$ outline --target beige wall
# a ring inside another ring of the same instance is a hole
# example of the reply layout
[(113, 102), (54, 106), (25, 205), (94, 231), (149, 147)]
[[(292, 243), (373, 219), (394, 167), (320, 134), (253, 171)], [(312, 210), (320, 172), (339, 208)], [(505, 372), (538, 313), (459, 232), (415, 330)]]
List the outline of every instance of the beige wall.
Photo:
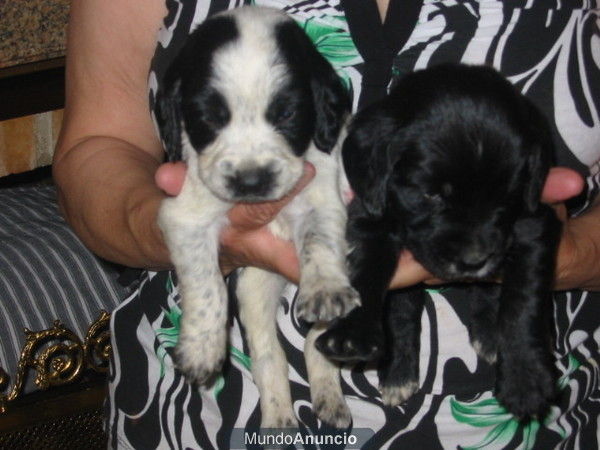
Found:
[(0, 176), (18, 173), (51, 164), (52, 158), (62, 119), (62, 110), (58, 110), (4, 121), (0, 123)]

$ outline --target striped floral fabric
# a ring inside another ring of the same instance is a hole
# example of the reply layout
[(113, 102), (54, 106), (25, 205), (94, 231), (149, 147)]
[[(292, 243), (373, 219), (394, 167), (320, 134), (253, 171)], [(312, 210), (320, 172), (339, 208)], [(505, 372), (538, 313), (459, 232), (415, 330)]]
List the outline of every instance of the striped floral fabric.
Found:
[(126, 290), (117, 281), (117, 269), (95, 258), (81, 243), (62, 218), (57, 208), (55, 188), (50, 185), (0, 189), (0, 365), (11, 377), (15, 374), (18, 358), (25, 340), (23, 327), (36, 331), (51, 327), (55, 319), (60, 319), (63, 324), (83, 338), (89, 326), (98, 316), (102, 309), (110, 312), (126, 294)]
[[(545, 112), (554, 127), (558, 163), (578, 170), (587, 177), (586, 192), (571, 205), (572, 211), (583, 212), (598, 193), (600, 118), (599, 26), (600, 0), (555, 1), (531, 0), (391, 0), (385, 27), (379, 25), (375, 2), (364, 0), (166, 0), (167, 12), (149, 78), (151, 104), (163, 79), (163, 74), (188, 35), (208, 15), (246, 3), (275, 7), (290, 13), (336, 70), (351, 94), (355, 111), (394, 80), (378, 79), (382, 62), (391, 64), (392, 78), (443, 62), (461, 62), (494, 66)], [(352, 429), (370, 429), (375, 433), (365, 447), (400, 449), (599, 449), (600, 388), (600, 293), (580, 291), (557, 293), (554, 299), (555, 334), (553, 348), (560, 376), (560, 396), (547, 418), (522, 423), (506, 411), (493, 395), (494, 368), (478, 357), (470, 344), (467, 324), (470, 309), (459, 286), (430, 291), (422, 318), (420, 390), (410, 400), (394, 408), (385, 407), (379, 394), (377, 372), (361, 365), (346, 367), (341, 371), (342, 388), (353, 417)], [(230, 359), (213, 385), (196, 387), (175, 368), (174, 349), (179, 335), (181, 310), (177, 279), (172, 272), (145, 272), (138, 289), (111, 314), (112, 359), (109, 386), (107, 425), (110, 448), (159, 449), (229, 449), (234, 428), (255, 432), (261, 421), (258, 392), (250, 371), (252, 362), (235, 306), (235, 297), (231, 295)], [(307, 326), (295, 316), (296, 289), (290, 284), (282, 297), (277, 319), (280, 340), (287, 357), (293, 406), (303, 431), (319, 437), (328, 432), (312, 413), (303, 348)], [(396, 39), (403, 28), (410, 32), (405, 41)], [(382, 45), (368, 45), (375, 39), (386, 39)], [(409, 18), (414, 22), (407, 29), (401, 24)], [(233, 274), (229, 287), (236, 286)]]

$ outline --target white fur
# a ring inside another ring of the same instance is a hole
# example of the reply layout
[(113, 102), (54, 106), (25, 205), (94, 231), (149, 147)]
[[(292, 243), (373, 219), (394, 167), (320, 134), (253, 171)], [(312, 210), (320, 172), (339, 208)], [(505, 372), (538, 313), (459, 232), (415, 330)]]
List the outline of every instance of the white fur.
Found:
[(272, 25), (287, 19), (286, 15), (278, 11), (262, 8), (240, 8), (227, 13), (236, 17), (241, 38), (218, 50), (213, 62), (213, 75), (212, 84), (226, 99), (231, 111), (231, 119), (227, 126), (220, 131), (216, 141), (204, 150), (198, 166), (200, 177), (215, 194), (226, 200), (231, 200), (230, 193), (225, 184), (226, 176), (238, 169), (253, 165), (263, 166), (269, 163), (276, 165), (280, 170), (277, 179), (277, 188), (271, 194), (270, 199), (278, 199), (290, 190), (301, 175), (303, 170), (302, 160), (294, 155), (283, 137), (264, 117), (270, 99), (275, 88), (282, 85), (288, 77), (287, 67), (277, 60), (278, 52), (272, 33)]
[[(182, 192), (176, 197), (165, 200), (159, 213), (159, 222), (178, 275), (182, 306), (181, 332), (176, 351), (181, 369), (198, 382), (207, 382), (220, 368), (226, 356), (227, 326), (227, 294), (218, 263), (218, 239), (220, 231), (228, 223), (226, 214), (234, 200), (225, 180), (230, 171), (249, 166), (270, 163), (278, 169), (275, 185), (268, 199), (280, 198), (293, 187), (301, 175), (305, 158), (318, 168), (314, 180), (286, 206), (270, 226), (274, 234), (293, 241), (298, 251), (301, 269), (297, 310), (299, 316), (310, 321), (326, 321), (345, 314), (359, 304), (358, 294), (350, 286), (346, 265), (347, 246), (345, 240), (346, 211), (342, 199), (342, 190), (347, 188), (340, 155), (344, 132), (330, 155), (322, 152), (312, 144), (302, 159), (294, 155), (285, 139), (264, 119), (270, 96), (287, 76), (287, 68), (277, 58), (277, 48), (270, 32), (273, 24), (286, 18), (281, 12), (255, 7), (233, 10), (241, 37), (215, 52), (213, 66), (213, 84), (226, 99), (231, 110), (231, 120), (212, 143), (199, 154), (192, 147), (184, 131), (182, 138), (184, 158), (189, 167)], [(246, 268), (240, 273), (237, 292), (241, 319), (246, 329), (252, 362), (252, 373), (261, 395), (262, 427), (296, 426), (289, 387), (287, 362), (276, 333), (276, 311), (285, 282), (280, 276), (255, 268)], [(314, 334), (307, 341), (307, 365), (311, 380), (311, 390), (316, 396), (326, 421), (338, 411), (334, 425), (348, 426), (350, 415), (341, 393), (338, 369), (314, 350)]]
[(339, 379), (339, 367), (333, 362), (324, 357), (315, 347), (315, 341), (326, 329), (326, 324), (321, 322), (314, 325), (307, 336), (304, 348), (312, 401), (314, 411), (320, 419), (328, 424), (340, 429), (346, 429), (350, 424), (352, 419), (350, 411), (345, 401), (342, 391)]
[(382, 386), (380, 387), (382, 399), (383, 403), (388, 406), (393, 407), (397, 406), (403, 403), (411, 397), (414, 393), (418, 391), (419, 387), (418, 382), (411, 381), (404, 384), (400, 386)]

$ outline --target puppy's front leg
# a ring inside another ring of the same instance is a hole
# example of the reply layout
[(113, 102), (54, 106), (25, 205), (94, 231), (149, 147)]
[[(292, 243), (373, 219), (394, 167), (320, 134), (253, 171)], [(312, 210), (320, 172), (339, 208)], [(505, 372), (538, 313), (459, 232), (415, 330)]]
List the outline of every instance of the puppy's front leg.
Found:
[(182, 313), (180, 334), (176, 348), (177, 359), (176, 363), (183, 372), (196, 382), (203, 383), (209, 381), (214, 374), (220, 370), (226, 354), (227, 328), (227, 292), (218, 263), (218, 243), (219, 233), (226, 221), (226, 210), (231, 206), (216, 199), (202, 185), (186, 180), (181, 195), (164, 200), (159, 213), (159, 222), (177, 274)]
[(246, 334), (251, 356), (251, 368), (254, 380), (258, 388), (260, 394), (261, 418), (261, 428), (273, 428), (296, 427), (297, 423), (292, 405), (289, 383), (287, 360), (277, 336), (276, 313), (283, 288), (286, 282), (282, 277), (257, 268), (248, 267), (243, 270), (238, 279), (236, 294), (239, 301), (240, 318), (246, 330)]
[(500, 402), (512, 413), (519, 418), (543, 418), (556, 394), (556, 368), (552, 356), (550, 334), (550, 320), (552, 309), (552, 289), (555, 267), (556, 249), (560, 233), (560, 224), (549, 206), (541, 205), (536, 215), (519, 220), (515, 226), (515, 242), (510, 250), (503, 276), (503, 282), (498, 315), (498, 331), (499, 335), (496, 390), (496, 395)]
[(427, 294), (423, 288), (418, 286), (401, 290), (392, 291), (387, 294), (385, 319), (387, 334), (387, 350), (384, 358), (380, 361), (379, 375), (383, 404), (390, 406), (396, 406), (406, 401), (419, 389), (419, 366), (421, 319)]
[(343, 229), (342, 220), (330, 211), (323, 211), (313, 210), (303, 221), (302, 228), (296, 241), (296, 245), (299, 250), (300, 270), (299, 294), (296, 305), (296, 312), (299, 317), (309, 322), (326, 321), (345, 315), (360, 304), (358, 293), (351, 287), (345, 263), (346, 246), (343, 240)]
[(465, 286), (463, 289), (468, 299), (470, 307), (469, 334), (472, 345), (478, 355), (490, 364), (494, 364), (497, 359), (498, 333), (498, 310), (500, 302), (501, 285), (489, 283), (481, 284), (475, 283), (471, 286)]
[(317, 339), (316, 344), (318, 349), (331, 359), (348, 362), (368, 361), (373, 360), (380, 356), (383, 350), (384, 341), (382, 321), (382, 313), (385, 295), (397, 264), (401, 244), (391, 230), (393, 225), (373, 218), (362, 216), (361, 207), (353, 201), (350, 207), (350, 218), (348, 226), (348, 238), (352, 250), (349, 257), (349, 261), (352, 284), (360, 294), (362, 305), (350, 312), (347, 316), (334, 321), (331, 327)]
[(350, 284), (346, 262), (347, 248), (345, 233), (347, 216), (345, 207), (338, 191), (336, 169), (332, 157), (325, 155), (313, 155), (313, 162), (319, 166), (315, 179), (301, 194), (309, 205), (310, 209), (293, 212), (297, 217), (289, 222), (296, 224), (293, 234), (300, 262), (300, 272), (299, 293), (296, 305), (296, 312), (299, 317), (309, 322), (326, 321), (343, 316), (360, 304), (360, 297)]
[(349, 427), (352, 419), (351, 414), (343, 395), (340, 381), (339, 366), (326, 358), (315, 348), (315, 341), (326, 329), (326, 324), (321, 322), (313, 325), (306, 338), (304, 348), (312, 402), (314, 412), (320, 420), (335, 428), (342, 429)]

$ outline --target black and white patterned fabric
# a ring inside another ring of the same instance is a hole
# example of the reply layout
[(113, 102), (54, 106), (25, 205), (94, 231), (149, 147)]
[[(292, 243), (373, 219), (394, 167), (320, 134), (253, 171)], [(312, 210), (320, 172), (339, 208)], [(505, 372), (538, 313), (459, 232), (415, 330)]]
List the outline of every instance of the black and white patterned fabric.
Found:
[[(98, 318), (101, 310), (111, 311), (129, 292), (118, 281), (118, 272), (116, 268), (100, 261), (84, 246), (65, 222), (58, 209), (55, 187), (49, 185), (0, 189), (0, 365), (11, 377), (16, 373), (18, 358), (25, 341), (24, 327), (36, 332), (51, 327), (57, 318), (67, 327), (83, 339), (91, 323)], [(33, 380), (28, 380), (26, 392), (34, 389)]]
[[(596, 1), (496, 0), (391, 0), (387, 24), (380, 28), (374, 0), (257, 0), (253, 3), (285, 9), (300, 24), (321, 52), (330, 61), (352, 95), (355, 110), (383, 95), (396, 76), (437, 63), (446, 61), (488, 64), (497, 68), (544, 110), (555, 127), (559, 163), (576, 169), (588, 177), (587, 191), (574, 208), (583, 213), (598, 192), (600, 151), (600, 4)], [(599, 448), (598, 431), (600, 416), (600, 294), (578, 291), (556, 294), (554, 303), (555, 337), (554, 350), (560, 372), (561, 399), (546, 418), (523, 424), (506, 412), (493, 396), (493, 368), (477, 358), (470, 345), (465, 320), (469, 314), (459, 288), (432, 290), (422, 318), (420, 391), (404, 404), (393, 409), (382, 406), (376, 371), (359, 366), (342, 369), (343, 390), (353, 415), (353, 428), (370, 428), (375, 434), (368, 443), (371, 448), (449, 448), (498, 449)], [(176, 275), (170, 272), (144, 273), (139, 289), (113, 313), (111, 326), (113, 350), (107, 416), (111, 447), (145, 449), (162, 448), (229, 448), (232, 428), (254, 430), (261, 424), (257, 390), (252, 381), (248, 351), (232, 297), (230, 360), (214, 386), (194, 387), (174, 368), (172, 353), (177, 341), (180, 314)], [(312, 413), (302, 350), (306, 329), (294, 315), (295, 286), (287, 286), (278, 316), (279, 334), (289, 362), (289, 374), (295, 410), (305, 432), (318, 433), (321, 426)], [(240, 5), (241, 1), (169, 1), (165, 27), (161, 30), (149, 80), (151, 103), (165, 69), (190, 31), (210, 14)]]

